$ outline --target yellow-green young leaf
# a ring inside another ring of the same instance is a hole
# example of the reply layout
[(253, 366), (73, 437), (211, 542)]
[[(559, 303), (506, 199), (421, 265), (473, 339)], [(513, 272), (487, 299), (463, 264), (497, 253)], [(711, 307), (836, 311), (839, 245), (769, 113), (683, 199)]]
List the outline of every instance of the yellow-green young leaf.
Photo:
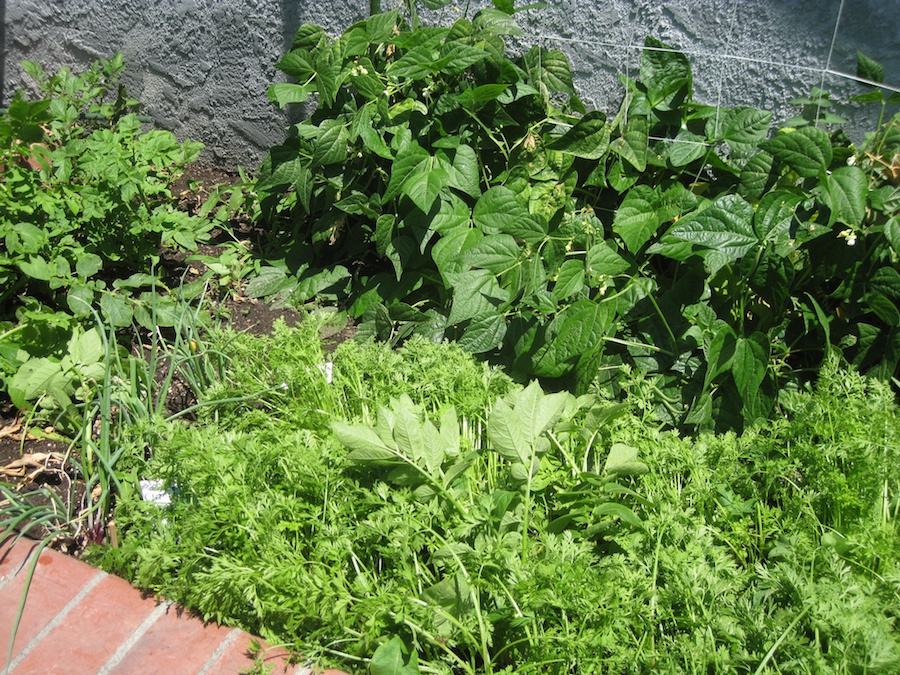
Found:
[(762, 148), (772, 154), (774, 158), (792, 168), (800, 177), (815, 177), (830, 165), (832, 158), (832, 151), (831, 142), (827, 133), (823, 130), (813, 126), (806, 126), (791, 132), (783, 133), (761, 144)]
[(352, 451), (348, 457), (353, 461), (370, 462), (389, 462), (397, 460), (396, 451), (388, 448), (371, 428), (359, 425), (351, 425), (341, 422), (334, 422), (331, 426), (334, 434), (338, 441)]
[(866, 208), (866, 198), (868, 191), (868, 184), (865, 173), (859, 168), (854, 166), (845, 166), (834, 170), (831, 174), (825, 177), (825, 190), (822, 196), (831, 212), (830, 224), (840, 223), (850, 225), (861, 225), (865, 216)]

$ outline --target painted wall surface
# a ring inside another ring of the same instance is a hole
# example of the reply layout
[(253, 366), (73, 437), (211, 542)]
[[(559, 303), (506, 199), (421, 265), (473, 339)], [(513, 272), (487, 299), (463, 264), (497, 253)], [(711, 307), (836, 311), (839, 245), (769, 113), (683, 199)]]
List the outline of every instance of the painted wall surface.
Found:
[[(0, 0), (3, 40), (0, 44), (4, 102), (16, 88), (28, 88), (28, 81), (18, 64), (25, 59), (36, 61), (49, 72), (66, 65), (77, 69), (120, 50), (128, 64), (124, 81), (130, 94), (143, 102), (143, 111), (180, 136), (206, 143), (205, 162), (224, 167), (255, 167), (268, 147), (282, 139), (289, 119), (270, 104), (264, 93), (270, 83), (283, 80), (275, 66), (301, 23), (317, 23), (334, 35), (368, 14), (368, 2), (337, 0), (159, 0), (127, 3), (113, 0)], [(711, 104), (753, 106), (773, 110), (778, 121), (797, 112), (786, 103), (817, 85), (833, 92), (833, 99), (846, 99), (862, 90), (857, 83), (825, 71), (855, 72), (857, 48), (884, 64), (888, 83), (900, 89), (900, 0), (550, 0), (549, 7), (516, 15), (526, 34), (516, 41), (523, 47), (536, 43), (568, 53), (581, 97), (593, 107), (612, 112), (622, 94), (617, 73), (636, 75), (644, 36), (650, 34), (689, 54), (695, 72), (695, 99)], [(438, 22), (464, 15), (462, 8), (451, 5), (439, 13), (423, 12), (423, 21)], [(854, 118), (850, 128), (860, 136), (873, 117), (850, 108), (840, 111)], [(480, 5), (471, 3), (470, 14)]]

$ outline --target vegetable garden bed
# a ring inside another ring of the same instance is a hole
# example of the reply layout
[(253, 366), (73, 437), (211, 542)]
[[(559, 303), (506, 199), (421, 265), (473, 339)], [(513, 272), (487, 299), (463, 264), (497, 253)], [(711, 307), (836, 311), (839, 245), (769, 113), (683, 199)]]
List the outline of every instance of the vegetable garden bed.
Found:
[[(122, 57), (98, 63), (89, 73), (48, 75), (29, 63), (43, 98), (16, 97), (1, 122), (0, 374), (4, 393), (3, 529), (30, 533), (88, 558), (217, 621), (236, 624), (315, 659), (373, 673), (624, 672), (896, 672), (900, 665), (897, 641), (900, 430), (895, 399), (900, 351), (900, 122), (878, 64), (859, 54), (860, 76), (870, 84), (854, 103), (880, 107), (879, 126), (859, 144), (846, 137), (822, 89), (796, 101), (799, 116), (776, 125), (766, 110), (713, 107), (694, 100), (689, 59), (648, 37), (636, 80), (623, 77), (623, 103), (612, 119), (581, 104), (564, 53), (537, 47), (510, 56), (503, 40), (517, 33), (511, 4), (500, 1), (445, 28), (420, 26), (413, 2), (354, 25), (336, 40), (316, 26), (302, 26), (279, 67), (296, 81), (272, 85), (269, 96), (279, 107), (311, 101), (316, 110), (271, 151), (254, 177), (240, 173), (208, 189), (190, 178), (200, 147), (148, 128), (116, 81)], [(142, 480), (160, 486), (166, 505), (145, 499)]]

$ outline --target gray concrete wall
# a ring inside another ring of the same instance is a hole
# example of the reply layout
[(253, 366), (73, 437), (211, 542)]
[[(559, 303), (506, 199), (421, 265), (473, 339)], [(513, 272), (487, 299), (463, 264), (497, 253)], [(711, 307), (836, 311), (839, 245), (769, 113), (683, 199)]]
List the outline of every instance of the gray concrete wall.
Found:
[[(159, 0), (128, 3), (110, 0), (0, 0), (5, 62), (0, 68), (5, 102), (16, 88), (28, 88), (28, 80), (17, 64), (24, 59), (36, 61), (50, 72), (65, 64), (77, 69), (120, 50), (127, 63), (125, 82), (130, 94), (143, 102), (145, 112), (181, 137), (206, 143), (205, 162), (227, 168), (255, 166), (269, 146), (283, 139), (287, 119), (266, 100), (267, 85), (282, 79), (275, 67), (300, 23), (318, 23), (336, 36), (349, 24), (368, 15), (368, 1), (324, 0)], [(694, 70), (696, 99), (712, 104), (754, 106), (774, 110), (779, 120), (796, 112), (786, 102), (818, 85), (845, 99), (861, 90), (856, 84), (827, 70), (855, 73), (855, 51), (859, 48), (885, 65), (887, 83), (900, 88), (900, 2), (896, 0), (651, 0), (550, 0), (550, 7), (517, 15), (526, 33), (520, 45), (540, 44), (565, 51), (570, 57), (580, 93), (595, 108), (612, 111), (622, 96), (617, 72), (636, 76), (643, 39), (649, 33), (690, 54)], [(461, 7), (451, 6), (437, 14), (422, 11), (425, 22), (462, 15)], [(845, 108), (855, 118), (851, 128), (860, 136), (872, 116)], [(392, 0), (381, 0), (386, 10)]]

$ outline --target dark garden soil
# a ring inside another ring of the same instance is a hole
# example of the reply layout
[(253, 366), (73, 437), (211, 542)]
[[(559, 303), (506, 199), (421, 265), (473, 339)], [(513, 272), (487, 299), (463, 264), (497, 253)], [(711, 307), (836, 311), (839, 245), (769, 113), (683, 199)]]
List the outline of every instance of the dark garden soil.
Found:
[[(69, 459), (76, 452), (72, 443), (61, 437), (51, 426), (35, 427), (23, 412), (18, 410), (7, 400), (0, 398), (0, 481), (13, 485), (20, 494), (28, 494), (46, 488), (56, 493), (64, 504), (71, 505), (76, 514), (85, 501), (84, 485)], [(276, 321), (282, 319), (290, 327), (302, 320), (302, 314), (288, 307), (274, 308), (255, 298), (245, 297), (240, 286), (211, 290), (206, 299), (212, 317), (221, 324), (254, 335), (271, 334)], [(240, 178), (237, 174), (201, 166), (191, 166), (184, 177), (175, 185), (174, 193), (178, 194), (181, 207), (188, 211), (196, 210), (207, 200), (210, 186), (236, 183)], [(161, 265), (165, 268), (164, 281), (170, 288), (200, 278), (207, 269), (200, 262), (188, 260), (190, 253), (166, 249), (160, 252)], [(166, 404), (169, 413), (178, 413), (197, 402), (187, 383), (176, 378), (169, 388)], [(342, 328), (323, 335), (323, 349), (330, 351), (355, 334), (355, 325), (349, 323)], [(232, 231), (236, 237), (250, 241), (258, 240), (262, 234), (248, 221), (231, 222)], [(197, 254), (214, 258), (226, 249), (217, 243), (226, 237), (225, 233), (213, 232), (211, 243), (199, 245)], [(78, 555), (88, 541), (83, 535), (76, 540), (60, 539), (53, 544), (55, 548)], [(29, 501), (47, 504), (48, 499), (33, 494)], [(135, 354), (143, 348), (135, 343), (131, 349)], [(31, 536), (43, 536), (42, 532), (31, 531)], [(0, 505), (5, 500), (0, 494)]]

